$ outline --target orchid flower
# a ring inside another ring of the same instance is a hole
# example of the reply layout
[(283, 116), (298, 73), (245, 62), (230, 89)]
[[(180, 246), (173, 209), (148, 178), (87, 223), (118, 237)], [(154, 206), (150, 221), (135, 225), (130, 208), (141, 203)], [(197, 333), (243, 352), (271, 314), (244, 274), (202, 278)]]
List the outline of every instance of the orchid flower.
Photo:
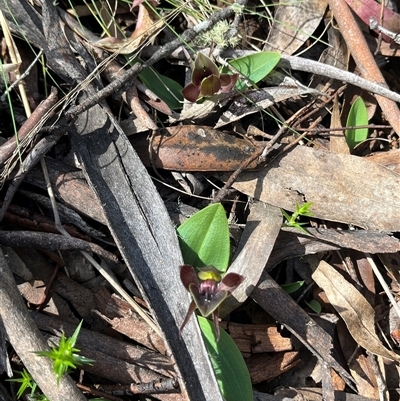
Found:
[(212, 315), (217, 342), (220, 336), (218, 316), (218, 309), (221, 304), (243, 281), (244, 277), (236, 273), (229, 273), (222, 277), (221, 273), (215, 267), (210, 266), (199, 268), (198, 274), (191, 265), (183, 265), (180, 269), (180, 277), (182, 282), (185, 287), (191, 294), (193, 299), (189, 306), (188, 311), (179, 331), (181, 333), (193, 312), (198, 308), (203, 318)]
[(183, 96), (189, 101), (194, 102), (200, 97), (211, 96), (218, 92), (225, 93), (229, 92), (235, 85), (239, 77), (239, 74), (228, 75), (230, 74), (221, 74), (215, 63), (201, 52), (199, 52), (196, 57), (192, 74), (192, 80), (182, 91)]

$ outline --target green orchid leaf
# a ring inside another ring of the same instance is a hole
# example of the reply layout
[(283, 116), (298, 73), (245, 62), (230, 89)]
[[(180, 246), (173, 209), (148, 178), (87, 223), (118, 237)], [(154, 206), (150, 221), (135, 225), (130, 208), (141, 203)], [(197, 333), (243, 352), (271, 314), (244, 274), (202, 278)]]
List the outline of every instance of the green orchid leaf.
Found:
[(318, 314), (321, 313), (322, 309), (322, 308), (319, 302), (313, 299), (309, 302), (305, 301), (308, 306), (316, 313)]
[(177, 82), (168, 77), (161, 74), (150, 69), (144, 69), (139, 75), (141, 81), (173, 110), (182, 109), (183, 97), (181, 92), (183, 87)]
[(213, 266), (223, 274), (227, 269), (230, 255), (230, 250), (229, 229), (225, 211), (221, 204), (212, 204), (193, 215), (180, 226), (177, 229), (183, 258), (185, 263), (196, 267)]
[(304, 285), (304, 281), (299, 281), (290, 283), (284, 284), (281, 285), (281, 286), (285, 291), (286, 293), (290, 294), (295, 292), (299, 289)]
[[(368, 117), (366, 105), (361, 97), (358, 97), (353, 103), (350, 109), (347, 120), (346, 126), (360, 126), (368, 124)], [(356, 145), (366, 140), (368, 136), (368, 128), (363, 128), (361, 129), (346, 129), (345, 134), (346, 141), (349, 147), (350, 151), (352, 151)]]
[(203, 337), (222, 395), (226, 401), (253, 401), (253, 391), (249, 372), (242, 355), (237, 346), (229, 335), (224, 330), (220, 329), (220, 338), (218, 342), (216, 341), (212, 322), (198, 315), (198, 320)]
[[(250, 55), (235, 59), (229, 61), (229, 64), (248, 79), (253, 85), (257, 83), (268, 75), (277, 65), (281, 58), (280, 53), (276, 52), (259, 52)], [(245, 83), (239, 79), (238, 83), (236, 84), (236, 88), (239, 90), (247, 89)]]

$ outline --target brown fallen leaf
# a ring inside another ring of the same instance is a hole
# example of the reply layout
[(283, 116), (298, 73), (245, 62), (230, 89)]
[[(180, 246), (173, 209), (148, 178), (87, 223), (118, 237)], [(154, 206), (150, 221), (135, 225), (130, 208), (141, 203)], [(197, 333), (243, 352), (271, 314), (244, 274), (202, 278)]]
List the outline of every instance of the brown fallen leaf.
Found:
[(381, 165), (384, 166), (394, 172), (399, 173), (400, 173), (400, 149), (392, 149), (390, 150), (385, 152), (381, 152), (375, 153), (369, 156), (368, 155), (368, 160), (373, 161), (373, 162)]
[(379, 399), (379, 387), (378, 387), (376, 375), (371, 364), (370, 358), (362, 353), (364, 351), (360, 349), (359, 350), (356, 355), (351, 361), (349, 365), (350, 370), (357, 383), (357, 387), (358, 393), (361, 396), (367, 397), (371, 399)]
[(374, 354), (392, 360), (400, 362), (400, 356), (384, 347), (382, 343), (375, 333), (375, 313), (372, 307), (355, 287), (351, 284), (338, 272), (334, 268), (324, 261), (321, 261), (312, 276), (317, 285), (324, 290), (330, 302), (344, 320), (351, 335), (359, 345)]
[[(339, 131), (331, 135), (329, 144), (330, 146), (330, 151), (334, 153), (350, 154), (350, 150), (345, 138), (344, 133)], [(331, 128), (341, 128), (342, 126), (340, 118), (340, 110), (338, 102), (338, 97), (336, 96), (333, 102), (331, 122)]]
[(333, 340), (331, 335), (326, 331), (301, 308), (272, 278), (265, 270), (258, 284), (254, 289), (251, 295), (254, 301), (258, 304), (278, 322), (285, 325), (291, 333), (297, 337), (307, 348), (339, 373), (351, 389), (353, 380), (349, 374), (334, 358), (331, 352), (333, 348)]
[(220, 323), (220, 327), (228, 331), (230, 336), (234, 341), (245, 358), (253, 354), (271, 353), (275, 353), (294, 350), (291, 338), (283, 337), (275, 324), (263, 324), (259, 325), (253, 324), (240, 324), (231, 322), (221, 321)]
[[(180, 171), (233, 171), (240, 167), (241, 164), (252, 156), (259, 148), (250, 141), (224, 132), (215, 130), (206, 126), (188, 125), (184, 125), (161, 130), (153, 137), (151, 146), (153, 153), (150, 161), (149, 154), (149, 140), (147, 134), (139, 134), (132, 137), (131, 142), (145, 166)], [(257, 161), (250, 164), (249, 168), (257, 168)]]
[(313, 202), (312, 211), (317, 218), (346, 223), (372, 230), (393, 231), (400, 231), (400, 222), (398, 218), (398, 211), (400, 207), (400, 194), (398, 190), (400, 183), (400, 175), (393, 172), (364, 158), (349, 155), (335, 154), (321, 150), (299, 146), (287, 154), (284, 154), (277, 158), (264, 169), (257, 171), (242, 173), (233, 185), (234, 188), (250, 196), (290, 211), (294, 211), (296, 203), (302, 204), (308, 201)]

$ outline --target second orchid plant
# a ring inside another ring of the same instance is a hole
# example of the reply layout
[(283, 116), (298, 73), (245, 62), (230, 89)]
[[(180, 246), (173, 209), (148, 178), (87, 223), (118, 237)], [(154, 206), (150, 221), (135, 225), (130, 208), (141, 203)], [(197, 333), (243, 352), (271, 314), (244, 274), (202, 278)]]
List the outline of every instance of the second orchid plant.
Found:
[[(182, 283), (191, 295), (192, 300), (189, 305), (187, 313), (180, 328), (180, 334), (189, 320), (195, 314), (196, 308), (199, 312), (197, 318), (208, 353), (222, 394), (226, 401), (248, 401), (253, 400), (252, 385), (248, 369), (237, 346), (229, 335), (224, 330), (219, 328), (218, 311), (220, 304), (245, 280), (242, 275), (227, 272), (230, 256), (230, 243), (228, 222), (225, 211), (221, 204), (213, 204), (196, 213), (183, 223), (178, 229), (178, 233), (183, 259), (186, 264), (180, 267), (180, 276)], [(212, 316), (212, 323), (207, 319)]]
[(221, 304), (243, 281), (244, 277), (236, 273), (229, 273), (225, 274), (229, 264), (230, 250), (229, 229), (225, 211), (220, 203), (205, 208), (191, 217), (178, 228), (178, 233), (183, 257), (186, 264), (180, 267), (180, 276), (182, 283), (192, 296), (192, 300), (189, 306), (187, 314), (179, 331), (181, 332), (196, 308), (204, 318), (212, 315), (217, 342), (220, 336), (218, 317), (218, 309)]

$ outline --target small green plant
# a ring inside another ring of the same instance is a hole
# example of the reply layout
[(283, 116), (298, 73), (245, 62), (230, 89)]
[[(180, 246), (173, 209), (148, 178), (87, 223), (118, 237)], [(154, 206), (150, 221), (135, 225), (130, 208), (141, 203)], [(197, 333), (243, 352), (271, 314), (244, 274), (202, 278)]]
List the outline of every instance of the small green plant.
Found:
[(313, 299), (309, 301), (310, 302), (305, 301), (309, 308), (313, 310), (312, 311), (318, 314), (321, 313), (322, 309), (321, 304), (317, 301), (314, 299)]
[[(347, 120), (346, 126), (351, 127), (363, 126), (368, 124), (368, 115), (366, 106), (362, 98), (358, 97), (353, 103), (350, 109)], [(360, 143), (366, 140), (368, 136), (368, 128), (362, 128), (358, 129), (353, 128), (345, 130), (345, 138), (351, 152), (359, 143)]]
[(40, 351), (34, 352), (40, 356), (44, 356), (48, 357), (53, 360), (53, 370), (57, 377), (57, 385), (64, 374), (68, 372), (68, 369), (74, 369), (78, 366), (86, 364), (90, 365), (95, 361), (93, 360), (77, 354), (81, 351), (74, 347), (82, 325), (82, 320), (74, 332), (72, 336), (68, 338), (65, 337), (64, 332), (62, 335), (58, 347), (53, 347), (51, 351)]
[(307, 233), (307, 232), (302, 226), (308, 223), (301, 223), (296, 220), (301, 216), (305, 216), (312, 217), (313, 213), (309, 211), (311, 207), (313, 203), (314, 202), (306, 202), (301, 206), (300, 207), (298, 203), (296, 203), (296, 209), (294, 213), (290, 216), (286, 211), (282, 210), (281, 210), (286, 220), (286, 222), (282, 225), (289, 227), (293, 227), (297, 228), (305, 233)]
[(230, 250), (229, 229), (225, 211), (221, 204), (214, 204), (205, 208), (194, 215), (180, 226), (178, 230), (182, 254), (186, 264), (181, 267), (180, 274), (181, 282), (190, 293), (193, 299), (190, 305), (186, 316), (180, 330), (181, 331), (195, 310), (198, 309), (204, 318), (212, 315), (217, 342), (219, 338), (218, 309), (220, 305), (243, 281), (244, 277), (235, 273), (225, 274), (229, 264)]
[(12, 382), (20, 383), (20, 387), (17, 393), (17, 397), (18, 399), (22, 396), (26, 389), (30, 388), (31, 390), (31, 394), (29, 395), (33, 396), (36, 391), (37, 385), (28, 371), (27, 372), (25, 368), (20, 372), (18, 371), (13, 373), (20, 374), (21, 378), (7, 379), (7, 381)]
[(304, 281), (299, 281), (290, 283), (282, 284), (281, 285), (281, 286), (285, 291), (287, 294), (291, 294), (295, 292), (301, 288), (304, 284)]

